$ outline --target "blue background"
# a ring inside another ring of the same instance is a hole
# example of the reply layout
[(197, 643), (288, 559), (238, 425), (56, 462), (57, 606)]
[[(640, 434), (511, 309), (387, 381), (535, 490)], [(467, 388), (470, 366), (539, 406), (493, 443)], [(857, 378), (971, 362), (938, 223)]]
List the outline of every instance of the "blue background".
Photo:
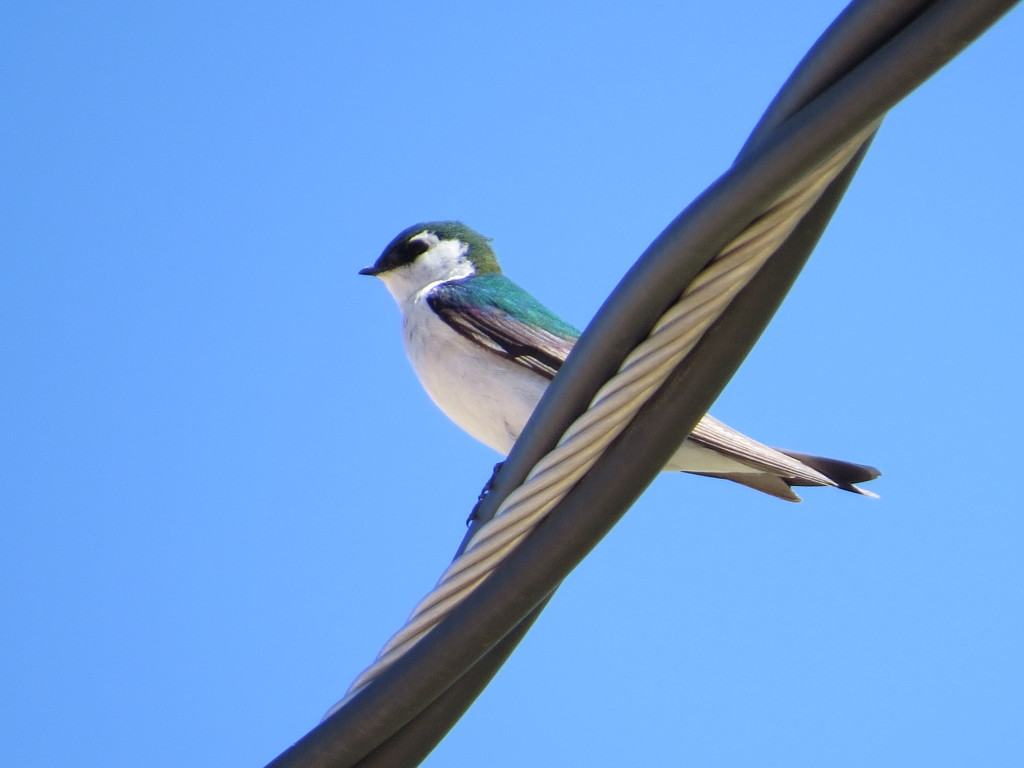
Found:
[[(420, 220), (458, 217), (493, 238), (509, 274), (574, 323), (583, 326), (637, 255), (686, 203), (726, 168), (773, 94), (844, 3), (670, 3), (379, 3), (13, 2), (0, 9), (2, 83), (0, 277), (0, 611), (0, 731), (5, 763), (22, 766), (263, 765), (313, 725), (433, 584), (463, 535), (465, 515), (497, 456), (450, 425), (421, 392), (400, 348), (397, 310), (381, 284), (356, 275), (401, 228)], [(1020, 346), (1021, 327), (1022, 13), (1014, 12), (892, 112), (837, 216), (776, 320), (715, 407), (716, 416), (768, 443), (879, 465), (878, 500), (810, 489), (799, 507), (705, 477), (663, 476), (570, 578), (505, 669), (429, 760), (428, 765), (1020, 765), (1024, 760)]]

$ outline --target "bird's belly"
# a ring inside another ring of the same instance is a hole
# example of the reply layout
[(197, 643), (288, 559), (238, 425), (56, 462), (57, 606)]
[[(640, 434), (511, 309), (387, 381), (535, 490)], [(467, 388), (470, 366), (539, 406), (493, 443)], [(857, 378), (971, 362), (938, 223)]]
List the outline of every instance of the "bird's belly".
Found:
[[(482, 347), (459, 334), (425, 307), (417, 306), (407, 316), (403, 328), (403, 337), (408, 356), (425, 390), (438, 407), (456, 424), (478, 440), (504, 455), (508, 454), (547, 387), (549, 380), (524, 367)], [(686, 439), (666, 465), (666, 470), (717, 473), (752, 471), (749, 467), (723, 454)]]
[(404, 335), (408, 356), (425, 390), (438, 407), (460, 427), (477, 439), (502, 454), (507, 455), (547, 386), (548, 380), (520, 365), (487, 350), (465, 338), (434, 316), (414, 326), (407, 324)]

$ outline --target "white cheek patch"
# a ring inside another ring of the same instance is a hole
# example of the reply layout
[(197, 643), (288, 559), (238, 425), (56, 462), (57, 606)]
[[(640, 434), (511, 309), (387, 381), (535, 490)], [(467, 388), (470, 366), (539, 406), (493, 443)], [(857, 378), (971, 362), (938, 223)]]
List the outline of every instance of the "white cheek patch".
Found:
[(445, 280), (457, 279), (470, 276), (475, 271), (471, 262), (466, 256), (468, 245), (460, 241), (453, 240), (439, 242), (419, 257), (411, 266), (413, 270), (432, 278), (431, 283), (439, 277)]

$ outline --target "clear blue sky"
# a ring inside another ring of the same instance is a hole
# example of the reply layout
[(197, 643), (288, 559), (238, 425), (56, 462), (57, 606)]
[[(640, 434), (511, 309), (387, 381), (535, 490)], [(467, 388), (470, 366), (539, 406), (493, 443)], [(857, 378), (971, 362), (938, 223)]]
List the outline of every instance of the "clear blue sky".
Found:
[[(843, 2), (550, 4), (414, 3), (66, 3), (8, 2), (0, 12), (2, 227), (0, 231), (0, 510), (0, 744), (9, 766), (261, 766), (317, 722), (440, 574), (465, 531), (463, 521), (496, 456), (448, 423), (422, 393), (401, 352), (396, 308), (380, 283), (356, 275), (402, 227), (423, 219), (460, 218), (493, 238), (508, 272), (572, 322), (583, 326), (632, 261), (672, 217), (726, 167), (774, 93)], [(1023, 14), (1015, 12), (892, 112), (837, 216), (782, 311), (714, 409), (717, 416), (768, 443), (879, 465), (878, 501), (814, 489), (798, 507), (705, 477), (663, 476), (569, 580), (506, 668), (429, 760), (428, 766), (617, 765), (813, 766), (1024, 765), (1024, 561), (1021, 474), (1021, 283)]]

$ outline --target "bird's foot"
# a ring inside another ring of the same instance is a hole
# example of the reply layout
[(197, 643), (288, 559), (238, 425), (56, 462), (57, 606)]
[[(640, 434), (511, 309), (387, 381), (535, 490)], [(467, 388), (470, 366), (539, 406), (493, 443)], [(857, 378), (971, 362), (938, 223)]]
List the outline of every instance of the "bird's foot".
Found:
[(479, 511), (482, 504), (487, 496), (493, 489), (495, 480), (500, 469), (504, 462), (498, 462), (494, 467), (490, 477), (483, 487), (473, 508), (466, 521), (467, 526), (478, 520)]

